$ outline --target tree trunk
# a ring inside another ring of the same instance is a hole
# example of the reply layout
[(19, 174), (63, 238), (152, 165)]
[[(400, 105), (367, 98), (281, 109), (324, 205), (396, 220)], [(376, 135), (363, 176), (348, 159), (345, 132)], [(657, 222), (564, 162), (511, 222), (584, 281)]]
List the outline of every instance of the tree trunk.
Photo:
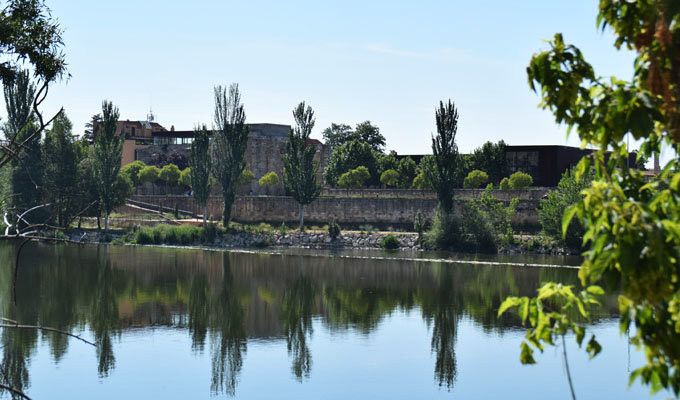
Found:
[(224, 228), (225, 229), (229, 228), (229, 222), (231, 219), (231, 205), (225, 198), (224, 203), (224, 207), (222, 210), (222, 224)]
[(228, 228), (228, 226), (231, 220), (232, 205), (233, 205), (235, 198), (235, 194), (231, 191), (229, 192), (223, 192), (223, 214), (222, 218), (224, 229)]
[(301, 232), (304, 231), (304, 206), (303, 204), (299, 204), (299, 229)]
[(203, 208), (203, 225), (204, 227), (207, 226), (207, 216), (208, 208), (206, 203)]
[(105, 234), (107, 234), (109, 229), (109, 214), (107, 213), (104, 218), (104, 230)]
[(97, 229), (100, 230), (101, 230), (101, 213), (98, 213), (97, 216)]

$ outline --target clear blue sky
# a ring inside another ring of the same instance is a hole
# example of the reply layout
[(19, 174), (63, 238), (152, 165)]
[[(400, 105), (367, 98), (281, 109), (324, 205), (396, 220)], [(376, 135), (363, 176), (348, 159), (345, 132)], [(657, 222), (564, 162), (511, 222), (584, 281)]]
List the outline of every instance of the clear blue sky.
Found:
[(596, 29), (596, 0), (503, 1), (353, 1), (176, 1), (168, 0), (136, 1), (46, 0), (65, 30), (64, 39), (71, 78), (52, 88), (47, 107), (52, 110), (63, 104), (78, 133), (91, 115), (97, 113), (104, 98), (118, 105), (123, 119), (144, 119), (151, 106), (159, 123), (179, 129), (191, 129), (197, 122), (211, 123), (213, 85), (239, 82), (249, 122), (291, 123), (291, 109), (303, 99), (314, 107), (318, 121), (313, 134), (317, 138), (332, 121), (353, 124), (367, 119), (378, 125), (387, 139), (387, 148), (410, 154), (429, 152), (430, 135), (434, 128), (434, 107), (440, 99), (454, 99), (460, 110), (459, 147), (466, 152), (486, 141), (502, 139), (511, 144), (578, 144), (576, 137), (566, 138), (565, 129), (554, 124), (551, 113), (537, 108), (539, 99), (527, 86), (525, 68), (533, 52), (546, 47), (544, 40), (561, 31), (567, 40), (579, 46), (600, 74), (629, 78), (632, 72), (632, 55), (614, 50), (610, 33)]

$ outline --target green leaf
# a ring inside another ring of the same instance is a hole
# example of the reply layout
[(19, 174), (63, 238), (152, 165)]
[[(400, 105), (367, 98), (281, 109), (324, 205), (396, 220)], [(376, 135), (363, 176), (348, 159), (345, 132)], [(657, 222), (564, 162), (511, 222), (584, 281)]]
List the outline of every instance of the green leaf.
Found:
[(520, 359), (521, 363), (526, 365), (535, 364), (535, 360), (533, 356), (533, 350), (527, 343), (523, 341), (521, 344), (521, 348)]
[(500, 306), (497, 314), (499, 317), (509, 309), (512, 308), (516, 307), (521, 303), (521, 299), (517, 297), (507, 297)]
[(582, 344), (585, 334), (585, 329), (580, 326), (576, 325), (572, 328), (576, 336), (576, 340), (579, 346), (579, 348)]
[(588, 352), (589, 356), (591, 359), (598, 355), (601, 352), (602, 348), (595, 338), (595, 335), (592, 335), (587, 345), (586, 350)]
[(600, 296), (604, 295), (605, 292), (604, 291), (600, 286), (595, 285), (591, 285), (586, 288), (586, 291), (591, 294), (596, 296)]
[(676, 173), (671, 180), (670, 187), (674, 190), (680, 190), (680, 173)]
[(566, 237), (567, 230), (572, 220), (576, 214), (578, 210), (578, 209), (577, 205), (573, 205), (569, 207), (568, 207), (565, 212), (562, 219), (562, 232), (563, 238), (567, 238)]
[(525, 323), (529, 313), (529, 299), (525, 297), (520, 299), (520, 306), (518, 310), (520, 317), (521, 318), (523, 323)]

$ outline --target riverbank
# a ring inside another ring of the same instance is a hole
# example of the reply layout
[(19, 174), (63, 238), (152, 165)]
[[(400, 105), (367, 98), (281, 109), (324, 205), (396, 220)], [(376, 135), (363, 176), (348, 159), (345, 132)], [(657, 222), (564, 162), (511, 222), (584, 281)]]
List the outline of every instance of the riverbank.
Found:
[[(149, 234), (147, 239), (143, 241), (139, 240), (139, 227), (125, 230), (113, 230), (107, 235), (95, 230), (74, 230), (66, 232), (66, 236), (71, 242), (98, 244), (102, 243), (127, 244), (181, 245), (191, 247), (201, 247), (233, 249), (293, 248), (304, 249), (346, 249), (367, 250), (384, 249), (396, 251), (427, 251), (418, 234), (413, 232), (388, 232), (344, 231), (334, 238), (327, 232), (320, 230), (311, 230), (306, 232), (269, 230), (255, 226), (229, 231), (217, 230), (209, 240), (197, 233), (200, 228), (193, 227), (196, 233), (165, 238), (160, 235)], [(578, 255), (578, 252), (562, 247), (553, 241), (537, 235), (516, 235), (513, 244), (501, 246), (497, 254), (517, 255), (526, 254), (549, 255)]]

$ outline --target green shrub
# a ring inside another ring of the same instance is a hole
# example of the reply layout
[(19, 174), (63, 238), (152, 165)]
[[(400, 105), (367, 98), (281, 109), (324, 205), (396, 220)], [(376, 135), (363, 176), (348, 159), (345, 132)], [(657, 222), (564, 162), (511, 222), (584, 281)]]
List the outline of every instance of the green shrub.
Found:
[(369, 170), (365, 166), (360, 166), (356, 168), (346, 172), (341, 175), (338, 180), (338, 186), (345, 189), (356, 189), (364, 187), (366, 183), (371, 177)]
[(584, 230), (583, 225), (579, 223), (578, 218), (573, 219), (568, 228), (564, 237), (562, 233), (562, 218), (566, 209), (582, 200), (582, 191), (591, 185), (593, 173), (583, 176), (580, 180), (576, 179), (574, 171), (569, 170), (565, 172), (562, 176), (556, 189), (549, 191), (545, 199), (541, 200), (538, 210), (538, 217), (544, 234), (573, 249), (581, 249)]
[(136, 160), (122, 167), (120, 171), (123, 174), (127, 175), (135, 186), (139, 185), (140, 181), (139, 172), (144, 168), (148, 166), (145, 163), (139, 160)]
[(396, 170), (392, 169), (387, 169), (381, 173), (380, 178), (380, 182), (386, 187), (396, 187), (399, 183), (399, 174)]
[(449, 249), (454, 250), (459, 248), (462, 241), (461, 220), (451, 213), (449, 214), (445, 213), (438, 209), (435, 214), (429, 231), (425, 234), (424, 238), (426, 246), (433, 249), (445, 250)]
[(133, 242), (139, 244), (153, 244), (154, 240), (150, 230), (148, 228), (144, 227), (137, 230), (134, 235)]
[(493, 197), (491, 189), (487, 188), (476, 198), (462, 204), (460, 216), (449, 215), (445, 216), (438, 210), (433, 221), (432, 226), (425, 239), (428, 246), (437, 249), (470, 252), (478, 252), (491, 253), (496, 252), (499, 246), (513, 241), (513, 233), (511, 223), (519, 200), (513, 199), (508, 206), (502, 201)]
[(139, 182), (144, 183), (155, 183), (159, 177), (160, 169), (154, 166), (146, 166), (139, 171), (138, 176)]
[(278, 229), (278, 233), (283, 236), (284, 235), (286, 235), (288, 231), (288, 228), (284, 222), (282, 222), (282, 223)]
[(205, 234), (203, 228), (187, 225), (180, 225), (178, 226), (162, 224), (151, 227), (143, 227), (134, 232), (133, 242), (137, 244), (160, 244), (183, 245), (193, 244), (203, 239)]
[(274, 229), (270, 224), (266, 223), (261, 223), (253, 227), (253, 233), (259, 234), (263, 234), (270, 233), (274, 231)]
[(180, 172), (179, 180), (178, 182), (180, 186), (189, 187), (191, 187), (191, 171), (190, 167), (187, 167)]
[(180, 176), (181, 172), (177, 166), (177, 165), (171, 163), (166, 165), (162, 167), (159, 173), (158, 178), (165, 183), (170, 186), (174, 186), (178, 183)]
[(502, 190), (509, 190), (510, 188), (509, 178), (505, 177), (500, 181), (499, 186), (499, 188)]
[(337, 239), (340, 235), (341, 233), (341, 229), (339, 225), (334, 221), (331, 221), (328, 225), (328, 230), (329, 236), (333, 241)]
[(247, 167), (245, 168), (244, 168), (238, 180), (238, 184), (241, 185), (246, 185), (251, 183), (251, 182), (255, 177), (254, 173)]
[(429, 182), (425, 173), (426, 172), (422, 170), (418, 172), (418, 173), (413, 180), (411, 187), (415, 189), (425, 190), (426, 189), (431, 189), (431, 185)]
[(519, 171), (512, 174), (509, 178), (509, 187), (512, 189), (523, 189), (528, 187), (533, 184), (533, 178), (529, 174)]
[(207, 223), (203, 228), (202, 235), (202, 239), (203, 243), (209, 244), (214, 242), (217, 237), (218, 233), (218, 228), (217, 224), (213, 223)]
[(414, 219), (414, 228), (415, 230), (419, 235), (423, 233), (427, 228), (427, 226), (428, 222), (426, 217), (425, 214), (420, 211), (418, 211), (415, 216)]
[(400, 243), (398, 239), (393, 235), (387, 235), (382, 238), (381, 245), (382, 248), (388, 250), (395, 250), (399, 248), (400, 247)]
[(464, 180), (463, 187), (469, 189), (477, 189), (482, 187), (489, 180), (489, 176), (486, 172), (479, 170), (473, 170), (468, 173)]
[(276, 172), (272, 171), (270, 171), (263, 175), (258, 181), (259, 186), (262, 187), (272, 187), (277, 185), (280, 181), (279, 177)]

